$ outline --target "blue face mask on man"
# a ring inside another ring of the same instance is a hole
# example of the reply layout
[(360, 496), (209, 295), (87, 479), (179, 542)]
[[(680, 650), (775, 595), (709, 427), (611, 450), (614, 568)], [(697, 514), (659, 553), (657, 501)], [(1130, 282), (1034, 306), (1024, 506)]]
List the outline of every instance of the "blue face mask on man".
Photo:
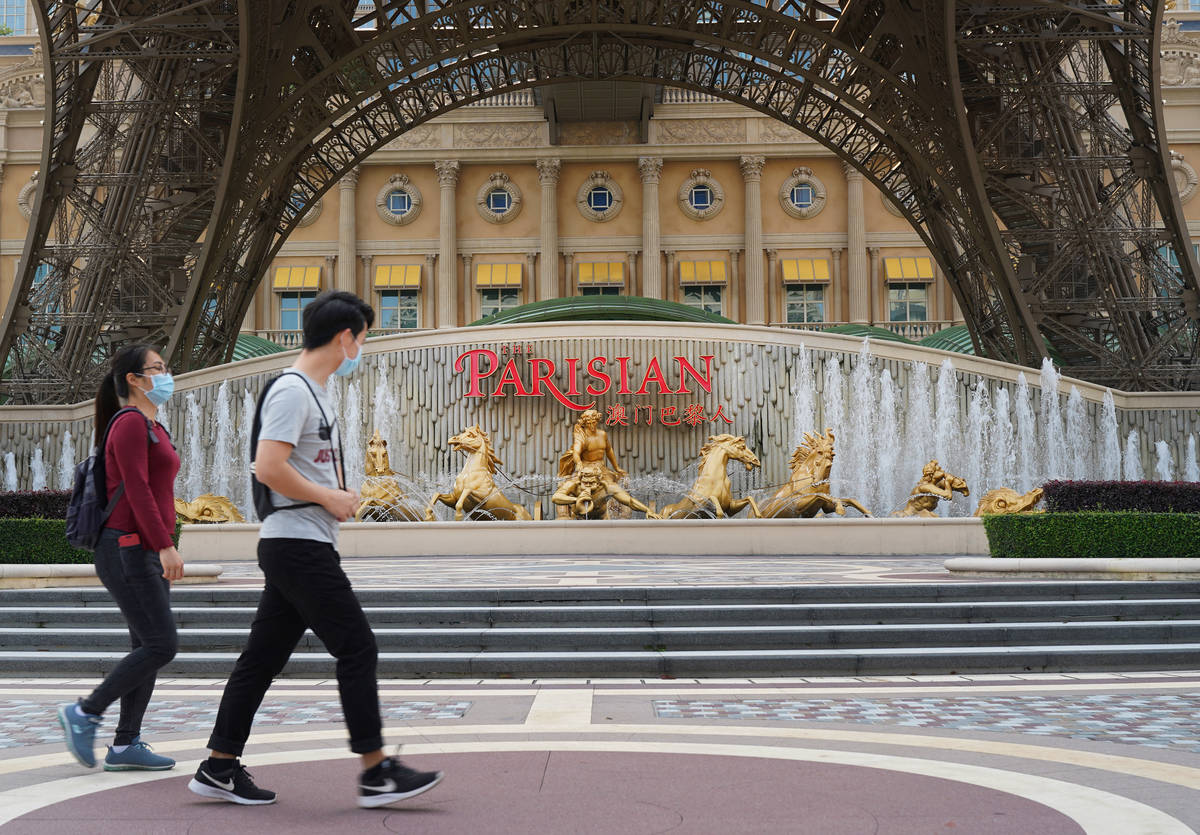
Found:
[(353, 374), (358, 368), (363, 353), (361, 344), (355, 357), (345, 356), (342, 362), (334, 373), (338, 376), (347, 376)]

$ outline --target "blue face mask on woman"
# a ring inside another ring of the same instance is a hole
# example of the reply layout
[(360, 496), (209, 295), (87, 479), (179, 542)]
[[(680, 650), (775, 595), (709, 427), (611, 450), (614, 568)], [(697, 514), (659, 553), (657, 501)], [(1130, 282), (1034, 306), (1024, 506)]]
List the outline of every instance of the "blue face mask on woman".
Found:
[(174, 391), (174, 380), (170, 372), (148, 376), (152, 383), (152, 388), (148, 391), (144, 392), (148, 400), (156, 406), (162, 406), (169, 400)]
[(359, 365), (362, 355), (362, 346), (360, 346), (357, 355), (353, 358), (346, 355), (341, 363), (334, 373), (338, 376), (348, 376), (355, 372)]

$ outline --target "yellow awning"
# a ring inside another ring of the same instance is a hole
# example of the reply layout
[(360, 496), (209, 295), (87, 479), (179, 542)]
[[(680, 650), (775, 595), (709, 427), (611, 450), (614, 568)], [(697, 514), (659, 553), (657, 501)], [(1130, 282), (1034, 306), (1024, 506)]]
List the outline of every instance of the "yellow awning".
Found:
[(679, 264), (680, 284), (726, 284), (726, 265), (724, 261), (681, 261)]
[(583, 285), (624, 285), (624, 264), (620, 260), (611, 262), (583, 262), (578, 264), (578, 284)]
[(278, 267), (275, 271), (273, 283), (273, 288), (277, 290), (319, 290), (320, 284), (321, 268), (317, 266), (296, 266), (292, 267)]
[(476, 268), (476, 287), (519, 287), (522, 282), (522, 265), (517, 263), (479, 264)]
[(421, 266), (417, 264), (401, 264), (397, 265), (385, 265), (376, 267), (374, 284), (376, 288), (416, 288), (420, 286), (421, 274)]
[(932, 258), (926, 257), (900, 256), (902, 257), (885, 257), (884, 262), (885, 281), (932, 281), (934, 277)]
[(800, 259), (782, 259), (782, 279), (784, 283), (815, 282), (826, 282), (830, 280), (829, 262), (825, 259), (813, 258), (804, 258)]

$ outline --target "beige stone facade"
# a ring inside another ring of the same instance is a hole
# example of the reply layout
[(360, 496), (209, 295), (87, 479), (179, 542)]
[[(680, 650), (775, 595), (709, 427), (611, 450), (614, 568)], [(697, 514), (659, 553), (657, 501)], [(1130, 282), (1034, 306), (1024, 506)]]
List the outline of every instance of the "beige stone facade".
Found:
[[(549, 298), (597, 294), (645, 296), (707, 307), (739, 323), (819, 328), (849, 321), (882, 326), (916, 339), (963, 320), (945, 278), (912, 228), (887, 205), (886, 198), (827, 150), (802, 134), (744, 107), (668, 88), (649, 121), (648, 142), (639, 144), (639, 125), (620, 122), (563, 124), (551, 145), (549, 123), (527, 90), (452, 112), (393, 141), (323, 196), (321, 204), (291, 236), (265, 276), (243, 328), (291, 345), (301, 304), (319, 289), (353, 289), (382, 310), (381, 327), (429, 329), (467, 324), (494, 310)], [(26, 231), (42, 137), (40, 68), (26, 57), (0, 57), (0, 300), (9, 297)], [(1200, 167), (1200, 31), (1184, 31), (1171, 22), (1163, 38), (1167, 133), (1193, 239), (1200, 242), (1200, 199), (1194, 199)], [(1177, 12), (1179, 20), (1200, 20), (1200, 12)], [(5, 44), (34, 43), (34, 38), (8, 37)]]

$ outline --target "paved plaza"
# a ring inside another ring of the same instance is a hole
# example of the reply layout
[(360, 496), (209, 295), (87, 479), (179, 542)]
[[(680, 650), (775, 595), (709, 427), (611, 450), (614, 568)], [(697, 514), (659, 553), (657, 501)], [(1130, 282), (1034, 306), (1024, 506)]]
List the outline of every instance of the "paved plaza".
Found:
[[(357, 762), (347, 749), (334, 680), (281, 679), (267, 695), (244, 759), (258, 783), (280, 793), (275, 806), (237, 807), (197, 798), (185, 786), (203, 753), (223, 682), (219, 679), (162, 678), (143, 731), (156, 750), (180, 761), (174, 772), (136, 774), (83, 770), (64, 752), (53, 708), (90, 690), (93, 678), (0, 678), (0, 818), (5, 833), (176, 833), (187, 832), (624, 833), (996, 833), (1000, 835), (1188, 833), (1200, 830), (1200, 662), (1194, 671), (827, 678), (383, 680), (381, 690), (387, 738), (414, 767), (444, 769), (447, 780), (427, 795), (375, 811), (354, 808)], [(357, 587), (386, 588), (741, 583), (952, 582), (937, 559), (712, 559), (557, 558), (353, 560), (346, 565)], [(233, 563), (218, 585), (235, 588), (260, 582), (254, 566)], [(98, 738), (110, 741), (111, 721)]]

